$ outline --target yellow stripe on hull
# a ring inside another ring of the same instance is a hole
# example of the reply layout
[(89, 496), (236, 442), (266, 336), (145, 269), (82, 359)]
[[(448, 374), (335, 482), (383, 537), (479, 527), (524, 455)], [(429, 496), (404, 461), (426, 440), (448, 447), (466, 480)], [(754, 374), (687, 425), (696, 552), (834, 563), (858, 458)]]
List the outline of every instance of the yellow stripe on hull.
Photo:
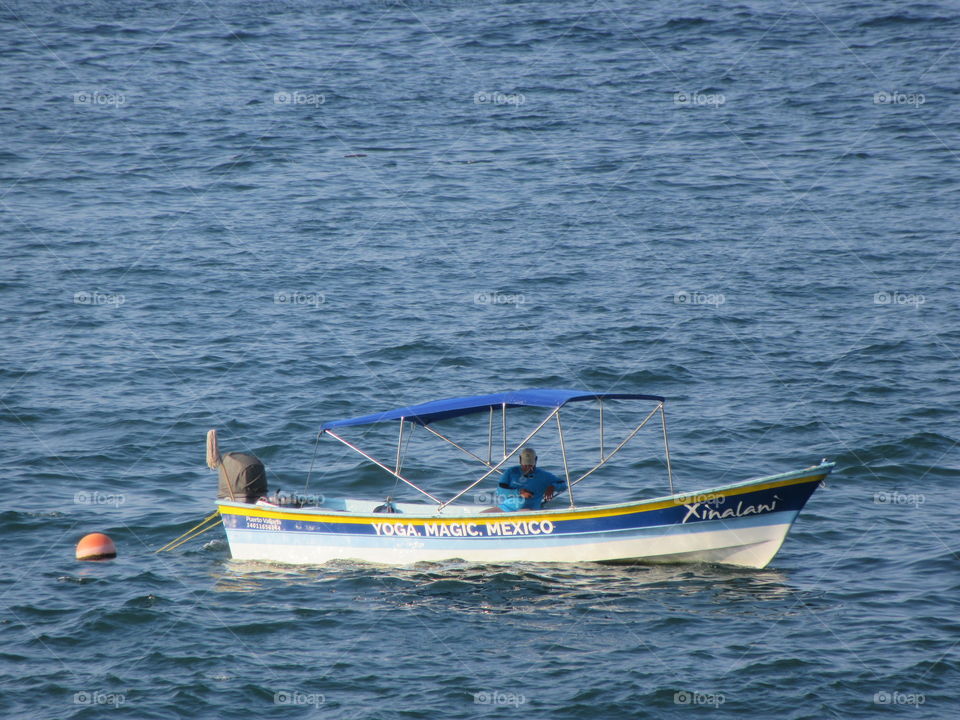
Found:
[(521, 517), (528, 521), (548, 520), (552, 521), (577, 520), (624, 515), (673, 507), (684, 504), (684, 500), (701, 496), (726, 497), (823, 480), (828, 475), (828, 471), (815, 473), (801, 477), (753, 484), (747, 483), (674, 495), (670, 499), (645, 501), (633, 504), (589, 508), (581, 511), (560, 509), (552, 510), (489, 513), (449, 516), (405, 513), (401, 515), (326, 511), (311, 508), (296, 512), (285, 510), (274, 510), (258, 506), (246, 506), (240, 507), (218, 503), (220, 514), (317, 522), (370, 524), (371, 519), (387, 523), (393, 522), (423, 526), (427, 520), (431, 525), (440, 524), (462, 523), (466, 517), (476, 524), (490, 524), (500, 522), (505, 518)]

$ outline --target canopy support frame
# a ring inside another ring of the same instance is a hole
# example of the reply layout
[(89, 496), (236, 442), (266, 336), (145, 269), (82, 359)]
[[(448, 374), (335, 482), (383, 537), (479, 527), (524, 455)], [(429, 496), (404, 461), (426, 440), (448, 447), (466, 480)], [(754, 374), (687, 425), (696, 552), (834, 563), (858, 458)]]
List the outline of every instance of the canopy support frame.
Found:
[(604, 465), (632, 439), (662, 407), (662, 402), (657, 407), (650, 411), (643, 421), (630, 432), (623, 441), (619, 444), (603, 459), (596, 465), (571, 483), (570, 487), (578, 483), (590, 475)]
[(448, 500), (440, 503), (438, 510), (439, 511), (462, 496), (504, 465), (508, 459), (515, 454), (533, 437), (559, 412), (560, 408), (556, 407), (545, 417), (543, 421), (520, 442), (513, 450), (494, 466), (472, 483)]
[(506, 410), (507, 408), (506, 403), (502, 403), (502, 434), (503, 456), (504, 461), (507, 457), (507, 449)]
[(432, 500), (438, 503), (443, 502), (428, 492), (424, 490), (406, 478), (395, 472), (378, 460), (345, 439), (336, 434), (332, 430), (326, 429), (325, 432), (356, 452), (369, 460), (390, 474)]
[(488, 465), (492, 463), (492, 453), (493, 431), (493, 418), (494, 412), (492, 404), (489, 408), (488, 431), (488, 438), (487, 449), (488, 453), (487, 462)]
[(396, 460), (395, 475), (399, 475), (401, 468), (401, 458), (405, 419), (401, 417), (399, 425), (400, 425), (399, 438), (398, 437)]
[(675, 494), (663, 398), (659, 398), (657, 404), (635, 428), (608, 454), (604, 456), (604, 444), (603, 399), (597, 398), (599, 403), (600, 425), (600, 462), (572, 482), (570, 472), (560, 414), (561, 405), (554, 407), (541, 422), (508, 453), (506, 433), (506, 417), (507, 403), (501, 403), (503, 456), (499, 462), (492, 464), (493, 423), (494, 405), (489, 406), (488, 429), (488, 457), (487, 461), (432, 428), (425, 422), (408, 421), (413, 425), (420, 424), (434, 435), (449, 443), (488, 468), (486, 472), (448, 500), (441, 500), (401, 475), (404, 437), (406, 417), (401, 417), (395, 469), (389, 467), (330, 429), (321, 429), (317, 439), (318, 443), (321, 435), (327, 433), (388, 473), (438, 504), (437, 513), (461, 497), (500, 468), (528, 442), (541, 431), (552, 418), (556, 418), (562, 458), (571, 508), (575, 507), (573, 487), (606, 464), (615, 455), (659, 412), (663, 437), (670, 494)]
[(568, 464), (562, 427), (559, 409), (558, 407), (556, 414), (556, 419), (562, 458), (567, 489), (570, 500), (570, 508), (574, 509), (574, 497), (572, 489)]
[(459, 444), (435, 430), (428, 425), (422, 426), (428, 431), (439, 438), (447, 442), (466, 454), (480, 462), (482, 464), (489, 468), (494, 467), (491, 463), (483, 460), (481, 457), (463, 447)]
[(603, 399), (598, 400), (599, 406), (599, 451), (600, 459), (602, 462), (604, 455), (604, 414)]
[(675, 493), (672, 475), (672, 471), (669, 446), (668, 435), (665, 416), (664, 403), (660, 403), (659, 407), (661, 418), (666, 463), (668, 475), (668, 480), (671, 496)]

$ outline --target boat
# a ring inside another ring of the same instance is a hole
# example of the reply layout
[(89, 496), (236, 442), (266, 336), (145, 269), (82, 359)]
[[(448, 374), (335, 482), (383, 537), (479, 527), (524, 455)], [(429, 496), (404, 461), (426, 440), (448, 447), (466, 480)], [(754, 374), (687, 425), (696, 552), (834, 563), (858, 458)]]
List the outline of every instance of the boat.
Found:
[[(683, 492), (674, 488), (663, 396), (633, 393), (605, 393), (566, 389), (537, 388), (438, 400), (322, 424), (316, 439), (338, 441), (387, 474), (397, 488), (402, 483), (423, 498), (413, 502), (318, 496), (309, 499), (268, 494), (264, 466), (253, 454), (220, 453), (215, 429), (208, 433), (207, 462), (220, 473), (217, 506), (233, 559), (310, 565), (342, 560), (398, 565), (458, 559), (478, 563), (590, 563), (594, 562), (707, 563), (753, 568), (765, 568), (778, 552), (801, 509), (835, 466), (826, 460), (798, 470)], [(496, 487), (503, 470), (516, 464), (518, 455), (539, 432), (556, 425), (565, 487), (539, 509), (498, 511), (487, 502), (469, 502), (466, 494), (477, 487)], [(576, 500), (581, 484), (603, 467), (606, 474), (617, 465), (610, 464), (648, 423), (662, 433), (668, 495), (612, 504), (580, 505)], [(447, 499), (411, 478), (403, 467), (405, 441), (418, 427), (457, 449), (479, 465), (481, 474)], [(575, 473), (560, 413), (575, 406), (591, 420), (596, 408), (600, 454)], [(348, 428), (389, 424), (399, 426), (396, 458), (379, 459), (347, 438)], [(440, 431), (453, 420), (477, 415), (487, 430), (486, 458)], [(605, 443), (604, 414), (615, 404), (618, 419), (625, 403), (633, 409), (639, 402), (645, 411), (630, 416), (629, 431), (618, 443)], [(512, 433), (519, 407), (524, 417), (546, 415), (518, 442), (507, 445), (508, 414)]]

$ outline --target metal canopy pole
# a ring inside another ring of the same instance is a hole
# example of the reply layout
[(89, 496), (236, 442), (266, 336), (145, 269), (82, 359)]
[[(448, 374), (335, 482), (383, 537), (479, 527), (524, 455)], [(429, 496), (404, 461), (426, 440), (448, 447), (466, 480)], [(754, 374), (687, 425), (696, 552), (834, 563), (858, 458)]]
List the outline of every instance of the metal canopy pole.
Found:
[(428, 431), (443, 440), (447, 442), (471, 457), (475, 459), (489, 468), (494, 466), (489, 462), (486, 462), (480, 457), (435, 430), (428, 425), (422, 426)]
[(672, 477), (672, 472), (669, 447), (668, 436), (665, 417), (664, 404), (661, 402), (659, 407), (661, 416), (664, 443), (669, 485), (671, 494), (674, 494), (674, 487)]
[(626, 438), (616, 447), (611, 452), (607, 457), (572, 483), (573, 486), (581, 481), (597, 470), (607, 462), (620, 450), (624, 447), (629, 440), (633, 438), (646, 423), (657, 413), (661, 406), (653, 409), (636, 428), (628, 434)]
[(314, 466), (319, 446), (321, 434), (318, 433), (314, 451), (309, 470), (306, 479), (303, 492), (305, 494), (307, 490)]
[(603, 401), (599, 399), (599, 421), (600, 459), (602, 462), (604, 455), (603, 451), (604, 445), (604, 435), (603, 412)]
[(395, 474), (399, 475), (401, 468), (401, 451), (403, 439), (404, 431), (404, 419), (402, 416), (400, 419), (400, 429), (397, 448), (396, 461), (396, 465)]
[(492, 443), (493, 421), (493, 406), (491, 405), (489, 409), (488, 436), (488, 455), (487, 464), (492, 463)]
[(378, 466), (393, 476), (415, 489), (435, 502), (441, 503), (440, 500), (392, 470), (388, 467), (345, 439), (339, 436), (330, 430), (326, 430), (325, 432), (352, 449)]
[(557, 425), (560, 442), (562, 458), (570, 503), (570, 507), (574, 508), (574, 498), (571, 486), (570, 477), (567, 459), (559, 409), (559, 407), (556, 416)]
[(507, 456), (506, 421), (506, 403), (502, 403), (502, 436), (503, 454), (505, 460)]

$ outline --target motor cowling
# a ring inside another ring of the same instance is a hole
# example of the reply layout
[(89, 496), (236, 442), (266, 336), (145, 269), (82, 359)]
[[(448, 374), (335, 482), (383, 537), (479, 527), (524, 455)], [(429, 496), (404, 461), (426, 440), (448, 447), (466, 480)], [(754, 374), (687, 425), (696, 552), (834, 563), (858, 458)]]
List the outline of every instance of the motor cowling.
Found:
[(257, 499), (268, 494), (266, 475), (263, 463), (255, 456), (251, 454), (238, 452), (229, 452), (221, 455), (218, 467), (219, 480), (218, 489), (218, 498), (250, 503), (255, 503)]

